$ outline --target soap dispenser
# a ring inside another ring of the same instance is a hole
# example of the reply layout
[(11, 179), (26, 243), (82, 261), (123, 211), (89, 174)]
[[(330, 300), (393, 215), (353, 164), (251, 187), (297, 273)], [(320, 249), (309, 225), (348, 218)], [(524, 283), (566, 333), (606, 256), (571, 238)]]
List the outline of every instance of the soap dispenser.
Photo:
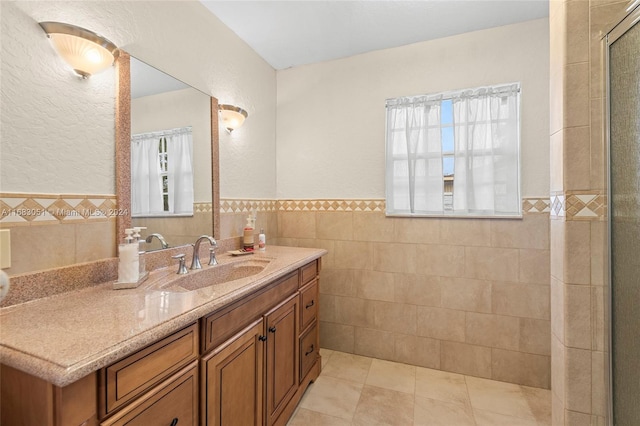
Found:
[(133, 227), (133, 235), (134, 241), (138, 246), (139, 273), (138, 281), (144, 279), (148, 274), (146, 269), (145, 258), (145, 247), (146, 241), (143, 239), (141, 239), (140, 231), (148, 229), (146, 227)]
[(126, 229), (125, 232), (126, 235), (124, 244), (119, 244), (119, 248), (118, 281), (114, 285), (114, 289), (133, 288), (138, 286), (139, 272), (139, 258), (138, 254), (139, 246), (134, 240), (133, 234), (134, 230), (132, 229)]
[(247, 218), (247, 222), (244, 228), (243, 233), (243, 247), (244, 251), (254, 251), (254, 219), (250, 214)]

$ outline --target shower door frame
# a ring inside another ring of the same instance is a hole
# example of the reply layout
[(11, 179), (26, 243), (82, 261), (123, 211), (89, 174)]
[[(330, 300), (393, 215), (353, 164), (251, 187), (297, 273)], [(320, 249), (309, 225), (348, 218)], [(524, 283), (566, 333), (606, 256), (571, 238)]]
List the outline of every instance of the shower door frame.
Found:
[(607, 270), (608, 292), (605, 318), (608, 323), (604, 326), (608, 330), (607, 379), (607, 425), (613, 426), (613, 325), (612, 314), (613, 302), (612, 279), (612, 222), (611, 172), (610, 168), (611, 148), (610, 85), (610, 46), (636, 24), (640, 23), (640, 0), (634, 0), (627, 8), (625, 13), (607, 33), (602, 40), (604, 47), (604, 86), (605, 90), (604, 103), (604, 130), (606, 161), (606, 184), (607, 206)]

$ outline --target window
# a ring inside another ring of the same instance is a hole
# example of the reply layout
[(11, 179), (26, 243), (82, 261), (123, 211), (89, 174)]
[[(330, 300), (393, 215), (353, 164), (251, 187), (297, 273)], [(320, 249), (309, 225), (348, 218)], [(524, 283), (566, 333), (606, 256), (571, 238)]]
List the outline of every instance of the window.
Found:
[(131, 145), (132, 217), (138, 217), (149, 216), (192, 215), (194, 198), (193, 175), (192, 131), (191, 127), (182, 128), (132, 135)]
[(519, 83), (443, 93), (390, 99), (386, 101), (387, 117), (386, 148), (386, 215), (411, 216), (458, 216), (521, 217), (519, 166)]

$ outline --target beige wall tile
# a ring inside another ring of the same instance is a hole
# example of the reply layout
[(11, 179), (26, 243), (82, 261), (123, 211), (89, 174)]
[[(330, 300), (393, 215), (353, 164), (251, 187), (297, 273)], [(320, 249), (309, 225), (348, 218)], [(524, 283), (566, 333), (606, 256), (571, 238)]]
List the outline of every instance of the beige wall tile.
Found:
[(336, 319), (336, 306), (335, 302), (336, 296), (329, 294), (319, 293), (319, 319), (322, 321), (333, 322), (333, 323), (337, 322)]
[(395, 333), (367, 328), (355, 327), (355, 342), (354, 353), (360, 355), (372, 357), (380, 359), (386, 359), (390, 360), (394, 358), (395, 344)]
[(591, 407), (592, 397), (591, 393), (592, 377), (591, 370), (592, 366), (591, 351), (587, 350), (577, 349), (567, 347), (565, 350), (565, 360), (566, 364), (565, 373), (565, 409), (587, 413), (591, 413)]
[(565, 426), (580, 426), (591, 425), (591, 415), (574, 411), (566, 410), (565, 413)]
[(465, 338), (465, 313), (461, 311), (438, 308), (418, 306), (416, 311), (417, 319), (417, 329), (416, 331), (418, 336), (454, 341), (464, 342)]
[[(567, 128), (583, 126), (588, 126), (590, 117), (589, 108), (589, 66), (588, 62), (583, 62), (565, 65), (564, 94), (564, 127)], [(567, 148), (565, 135), (565, 152), (570, 153)], [(565, 172), (565, 182), (567, 176)]]
[(550, 14), (549, 18), (550, 32), (550, 134), (554, 134), (563, 128), (564, 104), (563, 100), (564, 96), (563, 86), (564, 78), (564, 67), (566, 59), (566, 6), (564, 0), (550, 3)]
[(374, 305), (372, 301), (357, 298), (336, 296), (335, 301), (335, 314), (336, 322), (341, 324), (365, 327), (374, 327)]
[(551, 277), (551, 328), (552, 334), (556, 336), (560, 342), (564, 344), (564, 330), (565, 332), (564, 319), (565, 315), (564, 308), (564, 298), (565, 300), (564, 291), (564, 284), (555, 278)]
[(362, 241), (389, 242), (395, 241), (394, 230), (394, 219), (386, 217), (384, 212), (355, 212), (353, 215), (353, 236), (355, 240)]
[(463, 278), (441, 277), (441, 284), (442, 306), (444, 308), (466, 311), (491, 313), (491, 281)]
[(323, 239), (344, 240), (353, 240), (353, 212), (316, 212), (316, 232), (317, 238)]
[(592, 414), (600, 416), (607, 416), (607, 385), (607, 362), (605, 353), (597, 351), (593, 351), (592, 354)]
[(563, 168), (564, 161), (563, 157), (564, 151), (564, 147), (563, 142), (564, 134), (563, 130), (559, 130), (551, 135), (550, 140), (550, 192), (561, 191), (564, 189), (564, 166)]
[(608, 288), (599, 286), (591, 286), (591, 315), (593, 327), (592, 332), (592, 349), (599, 351), (608, 351), (607, 330), (608, 324), (608, 320), (605, 316), (607, 311)]
[(563, 400), (559, 398), (556, 394), (552, 393), (552, 413), (551, 426), (565, 426), (564, 419), (564, 414), (565, 412)]
[(419, 245), (417, 249), (416, 260), (416, 272), (421, 275), (442, 276), (464, 276), (464, 247), (460, 246), (438, 245)]
[(551, 373), (550, 356), (537, 355), (499, 349), (492, 349), (492, 379), (506, 382), (547, 389), (550, 388)]
[(564, 263), (564, 282), (567, 284), (589, 284), (591, 275), (590, 260), (591, 260), (590, 251), (590, 223), (583, 221), (569, 221), (565, 223), (565, 241), (566, 247)]
[(562, 220), (550, 220), (550, 264), (551, 276), (560, 280), (564, 279), (565, 228), (566, 221)]
[(345, 269), (372, 269), (373, 261), (373, 244), (368, 242), (335, 241), (335, 254), (334, 258), (336, 268)]
[[(335, 268), (335, 242), (332, 240), (323, 240), (319, 239), (314, 241), (313, 247), (327, 250), (328, 253), (322, 257), (322, 270), (330, 269)], [(268, 234), (266, 237), (267, 251), (270, 244), (270, 240)]]
[(382, 243), (373, 243), (373, 269), (379, 271), (406, 273), (415, 273), (416, 269), (416, 245), (410, 244)]
[(532, 214), (526, 215), (520, 220), (514, 219), (499, 219), (491, 220), (491, 244), (493, 247), (514, 248), (549, 249), (549, 214)]
[(441, 369), (447, 371), (478, 377), (491, 378), (491, 349), (483, 346), (478, 346), (455, 342), (441, 341)]
[(552, 394), (561, 400), (564, 405), (565, 393), (565, 346), (552, 334), (551, 343), (551, 388)]
[(589, 43), (590, 39), (589, 16), (589, 1), (579, 1), (577, 2), (568, 2), (566, 6), (566, 24), (569, 29), (566, 33), (566, 42), (567, 46), (566, 55), (566, 60), (569, 64), (574, 63), (587, 62), (589, 59)]
[[(76, 224), (56, 224), (54, 225), (23, 226), (11, 227), (11, 241), (12, 261), (11, 268), (4, 269), (8, 274), (13, 275), (28, 272), (58, 267), (75, 263), (76, 249)], [(56, 250), (51, 250), (50, 247), (56, 247)]]
[(344, 352), (353, 353), (355, 346), (355, 331), (353, 326), (339, 324), (322, 321), (320, 323), (320, 346), (323, 348)]
[(520, 249), (519, 252), (519, 282), (525, 283), (536, 284), (549, 285), (550, 281), (550, 250)]
[(81, 224), (76, 225), (76, 244), (75, 242), (76, 251), (75, 262), (77, 263), (93, 261), (106, 258), (117, 257), (117, 247), (113, 237), (116, 232), (115, 220), (109, 220), (109, 221)]
[(491, 220), (481, 219), (442, 219), (440, 223), (441, 225), (441, 241), (454, 245), (473, 246), (491, 246)]
[(591, 285), (604, 286), (608, 279), (607, 272), (608, 243), (607, 238), (607, 222), (603, 221), (594, 221), (590, 223), (591, 227)]
[[(591, 189), (597, 189), (604, 190), (606, 187), (606, 169), (605, 154), (604, 121), (603, 109), (604, 107), (604, 100), (600, 98), (595, 99), (591, 99), (590, 111), (591, 115), (590, 140), (590, 149), (591, 153), (590, 160), (590, 185)], [(599, 72), (598, 79), (603, 78)], [(592, 68), (592, 80), (593, 78), (593, 66)]]
[(357, 297), (365, 299), (387, 301), (394, 302), (394, 274), (385, 272), (359, 270), (354, 272), (353, 276)]
[(518, 280), (519, 267), (519, 254), (517, 249), (496, 248), (482, 247), (465, 247), (465, 277), (483, 279), (514, 282)]
[(321, 274), (320, 281), (319, 292), (328, 294), (344, 296), (356, 296), (357, 292), (353, 275), (358, 272), (346, 269), (331, 269), (323, 267)]
[(424, 306), (441, 307), (441, 289), (440, 282), (441, 278), (436, 276), (431, 276), (408, 274), (396, 274), (394, 276), (394, 296), (396, 302), (407, 303)]
[(564, 312), (565, 328), (564, 334), (565, 338), (565, 345), (569, 347), (585, 349), (591, 349), (592, 338), (591, 331), (591, 288), (587, 286), (566, 285), (564, 290), (565, 300)]
[(374, 324), (376, 329), (384, 330), (399, 333), (412, 335), (416, 335), (416, 306), (414, 305), (374, 301)]
[(394, 359), (400, 362), (423, 367), (438, 369), (440, 368), (440, 340), (409, 335), (397, 334), (395, 340), (395, 352)]
[(292, 238), (316, 238), (316, 212), (300, 212), (278, 211), (278, 227), (279, 237)]
[(497, 315), (466, 312), (465, 342), (473, 344), (505, 349), (518, 350), (520, 338), (520, 328), (518, 319), (511, 317)]
[(525, 284), (498, 282), (494, 282), (492, 286), (492, 312), (496, 314), (507, 315), (526, 318), (550, 319), (550, 288), (546, 286)]
[(551, 354), (551, 328), (549, 320), (545, 320), (522, 318), (520, 321), (520, 330), (519, 351), (534, 354), (550, 356)]
[[(579, 127), (566, 128), (564, 131), (564, 138), (563, 142), (564, 150), (564, 190), (585, 190), (590, 189), (591, 175), (591, 152), (590, 129), (588, 121), (586, 124)], [(590, 118), (590, 104), (587, 99), (587, 112)], [(584, 87), (584, 91), (589, 90)]]
[(440, 228), (441, 219), (437, 218), (393, 218), (395, 235), (394, 241), (404, 243), (429, 244), (437, 244), (441, 243)]

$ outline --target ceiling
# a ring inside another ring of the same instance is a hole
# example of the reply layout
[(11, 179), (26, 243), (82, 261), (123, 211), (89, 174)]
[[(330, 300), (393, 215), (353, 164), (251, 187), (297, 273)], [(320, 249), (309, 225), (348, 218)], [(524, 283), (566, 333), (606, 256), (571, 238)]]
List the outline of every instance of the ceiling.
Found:
[(279, 1), (236, 1), (200, 0), (203, 4), (272, 66), (276, 69), (281, 69), (346, 57), (366, 52), (387, 48), (540, 18), (548, 17), (548, 0), (424, 0), (420, 1), (388, 0), (377, 1), (367, 0), (350, 1), (346, 0), (320, 1), (299, 0)]

